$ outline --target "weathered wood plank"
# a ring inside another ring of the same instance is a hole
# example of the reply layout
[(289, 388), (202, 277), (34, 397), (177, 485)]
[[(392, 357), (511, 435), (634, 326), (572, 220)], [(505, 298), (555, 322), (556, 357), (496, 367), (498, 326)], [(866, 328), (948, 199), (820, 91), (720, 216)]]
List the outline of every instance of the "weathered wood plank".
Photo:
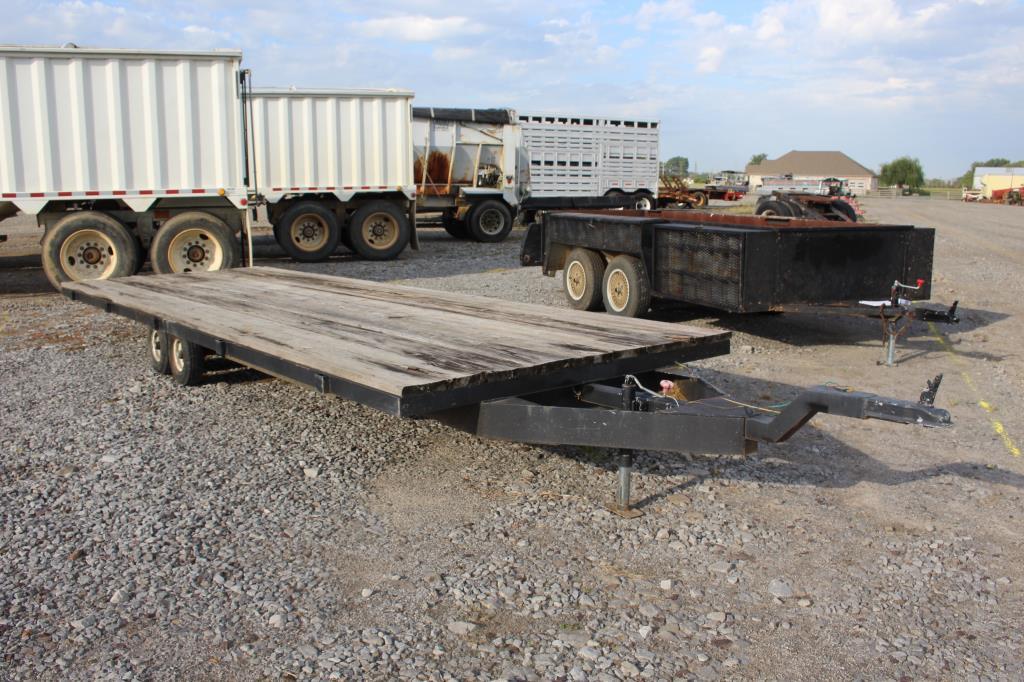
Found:
[(684, 360), (688, 349), (726, 342), (729, 332), (502, 301), (495, 299), (269, 268), (252, 268), (213, 273), (137, 277), (69, 284), (66, 288), (153, 317), (192, 328), (219, 339), (395, 396), (506, 381), (576, 366), (595, 366), (623, 359), (676, 351)]

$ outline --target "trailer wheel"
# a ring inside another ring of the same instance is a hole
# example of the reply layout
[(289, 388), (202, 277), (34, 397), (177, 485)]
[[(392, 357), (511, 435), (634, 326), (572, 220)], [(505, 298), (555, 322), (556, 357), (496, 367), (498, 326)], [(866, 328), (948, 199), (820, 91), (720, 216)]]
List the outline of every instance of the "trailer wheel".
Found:
[(304, 201), (295, 204), (286, 210), (276, 224), (274, 230), (275, 239), (285, 252), (293, 259), (300, 262), (316, 262), (325, 260), (331, 256), (337, 248), (340, 237), (340, 231), (335, 214), (318, 202)]
[(353, 250), (362, 257), (371, 260), (388, 260), (397, 257), (409, 242), (411, 229), (408, 217), (393, 203), (382, 200), (366, 203), (354, 212), (349, 222), (348, 231)]
[(602, 288), (604, 307), (608, 313), (629, 317), (637, 317), (647, 312), (650, 306), (651, 299), (650, 286), (644, 266), (637, 258), (626, 255), (620, 255), (613, 258), (608, 264), (604, 273)]
[(159, 374), (170, 374), (169, 336), (166, 333), (158, 330), (151, 330), (148, 340), (148, 347), (150, 364), (153, 370)]
[(445, 213), (442, 217), (442, 224), (446, 232), (454, 238), (462, 240), (470, 238), (467, 225), (465, 221), (459, 219), (450, 213)]
[(597, 253), (591, 250), (577, 247), (571, 250), (566, 259), (563, 274), (564, 291), (569, 304), (574, 309), (591, 311), (596, 310), (600, 307), (602, 298), (601, 289), (605, 271), (604, 259)]
[(840, 200), (831, 201), (831, 206), (835, 212), (839, 213), (846, 216), (850, 222), (857, 222), (857, 214), (853, 207), (847, 202)]
[(214, 271), (236, 267), (240, 261), (240, 242), (225, 223), (214, 215), (199, 211), (190, 211), (173, 216), (158, 229), (150, 245), (150, 260), (154, 271), (160, 274)]
[(470, 236), (477, 241), (481, 242), (494, 243), (504, 241), (512, 230), (512, 214), (508, 207), (502, 202), (495, 200), (486, 200), (474, 206), (470, 211), (468, 223), (468, 228)]
[(703, 208), (707, 206), (709, 202), (708, 195), (704, 192), (700, 191), (692, 192), (693, 200), (692, 202), (696, 208)]
[(168, 337), (170, 341), (169, 348), (169, 359), (170, 373), (174, 381), (180, 385), (189, 386), (198, 384), (202, 377), (204, 366), (204, 354), (202, 349), (194, 343), (175, 337)]
[(640, 210), (648, 211), (655, 208), (655, 203), (653, 195), (651, 193), (644, 191), (639, 191), (634, 194), (635, 204), (635, 209)]
[(59, 291), (64, 282), (129, 276), (135, 274), (139, 260), (134, 237), (122, 224), (110, 216), (94, 211), (74, 212), (61, 220), (45, 234), (42, 244), (42, 262), (44, 271), (52, 286)]
[(788, 204), (778, 200), (768, 200), (760, 203), (755, 210), (756, 215), (771, 216), (792, 217), (793, 215), (791, 208)]

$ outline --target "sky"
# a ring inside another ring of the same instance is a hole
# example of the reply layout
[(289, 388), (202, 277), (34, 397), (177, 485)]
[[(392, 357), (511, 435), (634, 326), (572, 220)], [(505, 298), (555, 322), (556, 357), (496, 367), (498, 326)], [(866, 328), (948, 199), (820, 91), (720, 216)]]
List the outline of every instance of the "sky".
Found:
[(972, 161), (998, 157), (1024, 159), (1024, 0), (671, 0), (642, 2), (379, 0), (372, 2), (145, 0), (137, 2), (0, 0), (0, 43), (155, 49), (241, 48), (256, 86), (397, 87), (415, 90), (417, 106), (509, 107), (520, 111), (645, 118), (662, 122), (661, 157), (687, 156), (696, 171), (742, 168), (756, 152), (775, 158), (791, 150), (841, 150), (871, 169), (904, 154), (920, 159), (928, 177), (953, 178), (965, 172)]

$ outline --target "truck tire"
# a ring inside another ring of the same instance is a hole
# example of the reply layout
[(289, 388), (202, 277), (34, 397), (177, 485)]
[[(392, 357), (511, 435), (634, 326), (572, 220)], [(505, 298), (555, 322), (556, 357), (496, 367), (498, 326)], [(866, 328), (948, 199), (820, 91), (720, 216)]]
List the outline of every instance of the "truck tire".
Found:
[(59, 291), (65, 282), (130, 276), (136, 273), (138, 258), (134, 236), (119, 222), (110, 216), (94, 211), (83, 211), (73, 213), (61, 219), (45, 234), (42, 244), (42, 262), (44, 271), (52, 286)]
[(608, 313), (629, 317), (637, 317), (647, 312), (650, 306), (651, 298), (650, 285), (644, 266), (637, 258), (626, 254), (613, 257), (605, 269), (602, 285), (602, 296), (605, 309)]
[(639, 191), (634, 193), (633, 197), (635, 201), (635, 208), (638, 210), (642, 210), (646, 211), (655, 209), (655, 201), (653, 196), (650, 192), (644, 191)]
[(848, 203), (841, 200), (836, 200), (830, 203), (834, 212), (844, 215), (848, 218), (850, 222), (857, 222), (858, 218), (855, 209)]
[(226, 223), (213, 215), (202, 211), (189, 211), (171, 217), (155, 233), (150, 246), (150, 261), (154, 272), (161, 274), (214, 271), (237, 267), (240, 261), (240, 243)]
[(468, 227), (465, 221), (458, 218), (451, 214), (445, 213), (442, 217), (442, 224), (446, 232), (451, 236), (456, 239), (464, 240), (469, 238), (469, 234)]
[(277, 242), (290, 258), (300, 262), (319, 262), (327, 259), (336, 251), (340, 237), (340, 231), (336, 215), (320, 203), (311, 201), (303, 201), (293, 205), (284, 212), (275, 224), (274, 235)]
[(198, 384), (202, 378), (204, 367), (204, 350), (193, 343), (170, 335), (169, 354), (170, 375), (175, 382), (183, 386), (192, 386)]
[(778, 200), (768, 200), (758, 204), (755, 210), (755, 215), (789, 217), (794, 217), (791, 208), (788, 204)]
[(569, 304), (573, 309), (592, 311), (600, 308), (602, 299), (602, 284), (604, 280), (605, 264), (601, 255), (589, 249), (577, 247), (571, 250), (566, 259), (563, 274), (564, 291)]
[(468, 230), (471, 237), (476, 241), (488, 243), (494, 243), (504, 241), (512, 230), (513, 217), (510, 210), (503, 202), (495, 200), (486, 200), (476, 205), (470, 210), (468, 220)]
[(148, 339), (148, 347), (150, 364), (153, 370), (159, 374), (170, 374), (169, 339), (167, 333), (157, 330), (151, 330)]
[(354, 212), (349, 222), (348, 233), (352, 248), (361, 257), (371, 260), (393, 260), (406, 246), (410, 239), (411, 228), (408, 217), (391, 201), (377, 200), (366, 203)]

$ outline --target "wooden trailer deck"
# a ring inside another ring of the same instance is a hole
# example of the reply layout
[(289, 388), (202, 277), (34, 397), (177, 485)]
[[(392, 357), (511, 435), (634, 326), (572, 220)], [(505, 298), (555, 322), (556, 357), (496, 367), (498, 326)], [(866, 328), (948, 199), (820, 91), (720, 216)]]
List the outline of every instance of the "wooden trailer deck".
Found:
[(730, 332), (506, 301), (496, 299), (258, 266), (208, 273), (144, 276), (70, 283), (64, 286), (64, 295), (115, 312), (197, 344), (240, 363), (402, 416), (418, 416), (454, 407), (653, 370), (669, 365), (728, 353)]

